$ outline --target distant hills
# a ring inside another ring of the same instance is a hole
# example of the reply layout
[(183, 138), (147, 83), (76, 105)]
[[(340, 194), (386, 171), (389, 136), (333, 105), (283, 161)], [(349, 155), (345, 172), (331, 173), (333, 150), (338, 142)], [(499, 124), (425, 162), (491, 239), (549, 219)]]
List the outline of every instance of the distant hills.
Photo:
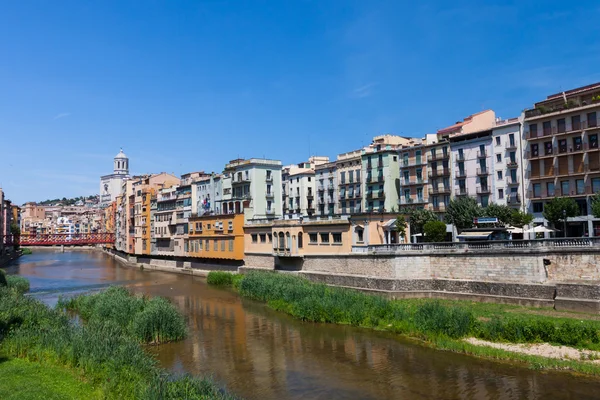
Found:
[(68, 198), (64, 197), (62, 199), (58, 198), (54, 199), (48, 199), (44, 201), (39, 202), (36, 204), (47, 206), (53, 206), (60, 205), (65, 206), (84, 205), (86, 201), (91, 201), (94, 203), (98, 203), (99, 199), (99, 195), (91, 195), (89, 196), (81, 196), (72, 198)]

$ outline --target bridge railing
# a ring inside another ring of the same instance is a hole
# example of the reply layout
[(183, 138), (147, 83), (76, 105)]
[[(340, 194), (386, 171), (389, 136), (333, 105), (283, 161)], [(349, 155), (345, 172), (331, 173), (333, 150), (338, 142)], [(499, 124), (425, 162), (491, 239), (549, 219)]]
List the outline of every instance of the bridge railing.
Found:
[(55, 233), (51, 234), (22, 234), (12, 238), (12, 243), (21, 245), (22, 246), (30, 246), (73, 245), (109, 244), (114, 243), (115, 237), (114, 233)]

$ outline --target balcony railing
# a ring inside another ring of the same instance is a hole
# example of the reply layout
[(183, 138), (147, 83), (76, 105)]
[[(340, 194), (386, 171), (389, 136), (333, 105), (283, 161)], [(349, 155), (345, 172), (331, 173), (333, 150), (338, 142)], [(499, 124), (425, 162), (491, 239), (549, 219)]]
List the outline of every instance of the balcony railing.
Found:
[(506, 146), (506, 150), (517, 150), (517, 143), (515, 142), (507, 142)]
[(485, 168), (477, 168), (477, 175), (480, 176), (485, 176), (489, 175), (489, 169)]
[(313, 199), (314, 197), (313, 193), (311, 192), (309, 192), (306, 196), (307, 199)]
[(521, 204), (521, 199), (519, 194), (508, 194), (506, 198), (508, 204)]
[(427, 203), (423, 197), (409, 198), (402, 197), (398, 199), (398, 204), (401, 205), (405, 205), (422, 204)]
[(274, 192), (267, 192), (265, 195), (266, 198), (273, 198), (274, 196)]
[(446, 208), (446, 206), (445, 205), (441, 205), (437, 204), (439, 205), (433, 205), (432, 207), (433, 211), (440, 212), (445, 212)]
[(455, 190), (455, 195), (458, 196), (468, 196), (469, 194), (467, 188), (459, 188)]
[(489, 194), (491, 191), (489, 186), (479, 186), (476, 191), (478, 195), (479, 194)]
[(489, 155), (487, 155), (487, 151), (478, 151), (477, 154), (477, 158), (482, 159), (480, 158), (485, 158)]
[(518, 164), (516, 160), (510, 160), (510, 159), (506, 162), (506, 166), (509, 168), (514, 168), (518, 167)]
[(430, 153), (428, 157), (428, 161), (431, 162), (441, 160), (449, 159), (449, 152), (443, 153), (439, 153), (435, 152), (437, 153)]
[(459, 161), (465, 161), (465, 157), (464, 153), (458, 153), (456, 157), (456, 160)]
[(266, 182), (272, 182), (273, 180), (273, 176), (271, 175), (267, 175), (265, 179)]
[(451, 193), (451, 189), (450, 187), (440, 186), (442, 187), (437, 187), (429, 188), (429, 194), (432, 195), (445, 194), (449, 194)]
[(464, 170), (458, 170), (456, 173), (456, 178), (465, 178), (466, 176), (466, 171)]
[(518, 177), (513, 177), (507, 176), (506, 181), (508, 186), (514, 186), (519, 184), (519, 180)]
[(450, 169), (448, 168), (444, 168), (441, 170), (430, 170), (428, 174), (429, 178), (432, 178), (444, 176), (449, 176), (450, 174)]

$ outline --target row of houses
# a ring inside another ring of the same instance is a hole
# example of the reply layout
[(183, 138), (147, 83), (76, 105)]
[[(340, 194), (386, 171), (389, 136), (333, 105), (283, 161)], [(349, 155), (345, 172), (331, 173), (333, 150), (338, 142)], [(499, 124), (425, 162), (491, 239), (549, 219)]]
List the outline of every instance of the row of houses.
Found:
[(326, 156), (314, 156), (300, 163), (283, 166), (280, 161), (258, 158), (232, 160), (218, 173), (193, 172), (179, 177), (164, 173), (123, 179), (120, 195), (105, 209), (108, 230), (116, 232), (116, 248), (127, 253), (136, 254), (238, 260), (263, 254), (281, 255), (319, 253), (337, 254), (349, 252), (352, 246), (406, 242), (409, 233), (400, 238), (395, 229), (395, 214), (405, 207), (425, 208), (443, 215), (451, 199), (466, 196), (474, 197), (482, 207), (495, 203), (533, 213), (536, 224), (545, 223), (542, 213), (545, 203), (556, 196), (572, 197), (580, 207), (580, 216), (568, 219), (568, 236), (600, 235), (600, 222), (590, 214), (590, 197), (600, 190), (600, 167), (597, 114), (600, 110), (600, 83), (549, 96), (515, 118), (501, 119), (491, 109), (476, 113), (422, 138), (384, 135), (374, 137), (370, 144), (338, 155), (334, 160)]
[(19, 226), (22, 234), (31, 236), (53, 234), (86, 234), (100, 232), (105, 228), (106, 224), (103, 218), (106, 211), (99, 208), (83, 205), (75, 206), (53, 205), (41, 205), (34, 202), (29, 202), (24, 204), (21, 210)]
[(19, 227), (20, 221), (20, 207), (12, 203), (9, 199), (6, 199), (4, 191), (0, 187), (0, 261), (9, 253), (11, 253), (14, 249), (13, 230), (14, 232), (15, 227)]

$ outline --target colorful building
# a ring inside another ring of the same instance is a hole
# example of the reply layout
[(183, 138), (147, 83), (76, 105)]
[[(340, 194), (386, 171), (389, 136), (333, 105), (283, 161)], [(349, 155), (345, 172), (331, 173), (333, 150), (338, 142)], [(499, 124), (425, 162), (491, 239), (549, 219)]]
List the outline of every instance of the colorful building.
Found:
[(185, 250), (187, 256), (210, 260), (223, 260), (242, 261), (244, 258), (244, 214), (221, 214), (216, 215), (192, 216), (189, 220), (189, 236), (185, 244)]

